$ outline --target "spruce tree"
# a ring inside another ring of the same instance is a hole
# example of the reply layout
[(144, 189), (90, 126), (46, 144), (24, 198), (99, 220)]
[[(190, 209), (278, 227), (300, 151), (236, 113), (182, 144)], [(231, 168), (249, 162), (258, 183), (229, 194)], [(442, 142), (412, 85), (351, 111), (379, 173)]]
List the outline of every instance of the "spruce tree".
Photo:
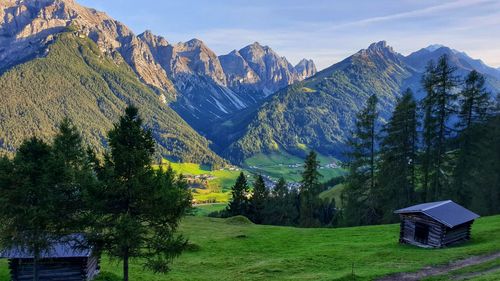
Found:
[(80, 134), (77, 129), (69, 119), (65, 118), (59, 126), (59, 130), (54, 139), (52, 147), (52, 157), (48, 164), (48, 176), (52, 179), (54, 187), (54, 195), (59, 203), (59, 208), (55, 209), (58, 213), (54, 215), (59, 218), (57, 221), (60, 230), (67, 233), (77, 233), (82, 231), (82, 227), (85, 223), (84, 219), (85, 205), (85, 196), (90, 188), (94, 188), (97, 184), (97, 180), (93, 173), (88, 156), (83, 146), (83, 142)]
[(377, 104), (378, 98), (374, 95), (367, 100), (366, 107), (357, 115), (356, 127), (350, 140), (349, 139), (348, 166), (349, 173), (346, 182), (346, 188), (342, 197), (345, 203), (344, 218), (344, 224), (351, 225), (374, 224), (380, 221), (379, 199), (376, 187), (375, 177), (376, 165), (375, 167), (377, 133), (376, 132), (376, 122), (378, 118)]
[(304, 227), (308, 227), (319, 226), (320, 223), (314, 215), (315, 208), (318, 204), (319, 199), (318, 196), (321, 191), (321, 185), (319, 180), (321, 175), (318, 171), (319, 166), (319, 162), (317, 159), (317, 154), (312, 150), (308, 155), (305, 161), (304, 170), (302, 174), (301, 186), (300, 187), (300, 201), (299, 224)]
[(33, 257), (33, 280), (39, 281), (39, 261), (43, 252), (51, 248), (52, 244), (60, 239), (60, 234), (56, 230), (55, 223), (57, 219), (55, 215), (59, 203), (54, 196), (54, 186), (48, 176), (48, 164), (51, 159), (51, 147), (43, 141), (37, 138), (32, 138), (23, 142), (19, 148), (12, 162), (4, 157), (0, 164), (0, 217), (0, 245), (2, 249), (11, 249), (16, 248), (30, 253)]
[(145, 265), (156, 272), (165, 272), (169, 270), (169, 265), (173, 258), (180, 254), (187, 242), (181, 237), (175, 235), (180, 219), (190, 207), (191, 201), (190, 193), (182, 179), (173, 179), (171, 172), (155, 171), (151, 167), (154, 151), (154, 142), (150, 131), (143, 128), (143, 123), (136, 107), (130, 106), (125, 109), (125, 114), (108, 134), (109, 152), (105, 157), (104, 165), (97, 169), (102, 184), (91, 193), (90, 198), (94, 203), (92, 212), (95, 216), (95, 220), (91, 227), (91, 234), (96, 234), (93, 238), (95, 243), (99, 243), (103, 250), (111, 256), (123, 260), (123, 280), (128, 281), (129, 275), (129, 259), (140, 257), (145, 258)]
[(418, 124), (417, 109), (417, 105), (412, 92), (408, 89), (398, 101), (392, 116), (389, 121), (384, 127), (383, 131), (384, 135), (381, 141), (379, 172), (378, 173), (378, 180), (380, 187), (380, 198), (383, 209), (383, 222), (391, 222), (396, 220), (393, 214), (394, 210), (410, 205), (416, 201), (416, 167), (417, 144), (418, 140), (417, 133)]
[(429, 201), (442, 199), (449, 184), (451, 162), (447, 154), (448, 150), (449, 139), (453, 130), (449, 126), (450, 117), (456, 112), (455, 103), (457, 96), (455, 92), (458, 82), (458, 78), (455, 74), (456, 68), (450, 65), (447, 55), (443, 55), (439, 60), (437, 64), (429, 64), (422, 81), (427, 94), (423, 101), (425, 114), (424, 125), (424, 140), (425, 144), (424, 165), (423, 169), (424, 175), (424, 188), (426, 199)]
[(227, 215), (232, 216), (241, 215), (248, 216), (249, 204), (248, 193), (249, 195), (249, 189), (247, 181), (245, 176), (243, 172), (241, 172), (232, 188), (232, 195), (231, 200), (227, 208)]
[(264, 222), (266, 205), (268, 204), (269, 196), (269, 191), (266, 187), (262, 175), (256, 176), (253, 188), (253, 192), (252, 196), (249, 201), (250, 209), (250, 217), (254, 223), (260, 224)]

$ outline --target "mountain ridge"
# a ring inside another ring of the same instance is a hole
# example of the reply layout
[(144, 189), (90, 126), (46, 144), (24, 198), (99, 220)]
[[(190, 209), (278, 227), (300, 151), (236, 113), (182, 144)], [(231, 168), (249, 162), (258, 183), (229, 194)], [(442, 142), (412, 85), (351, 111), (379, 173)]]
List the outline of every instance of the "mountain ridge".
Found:
[[(310, 149), (342, 159), (344, 156), (345, 146), (356, 119), (355, 114), (363, 107), (366, 100), (372, 93), (379, 97), (380, 122), (384, 123), (390, 116), (396, 100), (406, 88), (412, 88), (417, 98), (423, 95), (420, 84), (422, 73), (429, 59), (435, 60), (445, 53), (449, 56), (451, 64), (457, 68), (457, 73), (463, 77), (472, 69), (471, 65), (478, 61), (467, 56), (462, 52), (452, 52), (449, 47), (435, 46), (433, 51), (424, 48), (407, 56), (399, 54), (383, 40), (372, 44), (368, 47), (337, 63), (320, 71), (316, 75), (281, 90), (267, 100), (262, 106), (245, 117), (239, 126), (235, 126), (234, 130), (240, 132), (222, 153), (228, 159), (240, 163), (245, 159), (259, 153), (271, 153), (281, 150), (297, 155), (305, 155), (305, 150)], [(500, 80), (483, 72), (486, 77), (487, 85), (490, 90), (500, 92)]]

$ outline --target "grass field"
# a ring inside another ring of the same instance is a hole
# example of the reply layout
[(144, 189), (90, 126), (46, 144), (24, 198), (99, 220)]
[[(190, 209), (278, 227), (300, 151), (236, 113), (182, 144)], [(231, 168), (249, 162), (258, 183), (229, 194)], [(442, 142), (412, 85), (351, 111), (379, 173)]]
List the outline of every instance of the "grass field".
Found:
[(191, 163), (180, 163), (170, 162), (165, 159), (163, 164), (165, 168), (169, 165), (171, 165), (172, 169), (178, 173), (182, 173), (184, 175), (201, 175), (205, 174), (214, 176), (216, 178), (212, 180), (211, 179), (210, 184), (214, 184), (220, 186), (222, 190), (228, 190), (233, 185), (241, 171), (225, 169), (217, 170), (212, 170), (208, 167), (203, 166), (199, 164)]
[(339, 184), (319, 194), (319, 197), (322, 199), (335, 199), (336, 206), (340, 208), (342, 207), (341, 195), (344, 188), (344, 186), (343, 184)]
[(207, 204), (199, 205), (194, 208), (194, 215), (196, 216), (205, 217), (209, 214), (216, 211), (220, 211), (226, 208), (227, 204), (223, 203), (217, 203), (215, 204)]
[[(211, 202), (224, 203), (228, 202), (230, 195), (229, 190), (236, 180), (241, 171), (237, 170), (222, 169), (220, 170), (212, 170), (208, 167), (193, 163), (177, 163), (164, 160), (162, 165), (165, 170), (170, 165), (173, 169), (175, 171), (180, 174), (192, 176), (201, 175), (210, 175), (215, 178), (208, 181), (208, 185), (206, 189), (193, 189), (193, 198), (199, 202)], [(159, 165), (155, 165), (154, 168), (159, 168)]]
[[(259, 154), (245, 160), (244, 165), (245, 168), (253, 172), (265, 174), (276, 179), (283, 177), (288, 181), (292, 181), (296, 182), (300, 181), (303, 168), (302, 166), (296, 166), (290, 167), (290, 165), (302, 165), (305, 159), (282, 152), (278, 153), (268, 154)], [(341, 176), (344, 172), (344, 170), (340, 168), (328, 168), (324, 167), (319, 170), (320, 174), (324, 177), (320, 181), (326, 181), (334, 177)], [(318, 159), (321, 165), (324, 166), (338, 161), (335, 158), (318, 155)]]
[[(131, 268), (131, 280), (165, 281), (172, 280), (352, 280), (350, 276), (353, 264), (357, 280), (371, 280), (376, 277), (396, 272), (413, 271), (428, 265), (444, 264), (453, 260), (500, 250), (500, 216), (480, 218), (473, 226), (473, 240), (463, 245), (442, 249), (424, 249), (397, 244), (399, 229), (397, 224), (377, 226), (330, 229), (305, 229), (286, 227), (264, 226), (249, 224), (228, 223), (227, 220), (203, 217), (186, 217), (181, 226), (182, 232), (194, 244), (198, 246), (198, 250), (187, 252), (174, 262), (171, 273), (164, 275), (157, 275), (143, 270), (140, 262), (134, 261)], [(120, 274), (120, 266), (104, 257), (102, 267), (103, 271)], [(0, 261), (0, 280), (8, 281), (6, 261)], [(492, 273), (472, 280), (498, 280), (499, 273)]]

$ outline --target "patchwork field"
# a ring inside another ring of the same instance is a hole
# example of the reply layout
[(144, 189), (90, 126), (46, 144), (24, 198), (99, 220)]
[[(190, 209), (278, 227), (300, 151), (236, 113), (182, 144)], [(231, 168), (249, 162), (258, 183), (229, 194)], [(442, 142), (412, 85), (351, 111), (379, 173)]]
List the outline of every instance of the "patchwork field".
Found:
[[(131, 270), (131, 280), (165, 281), (170, 280), (350, 280), (353, 269), (357, 280), (370, 280), (390, 273), (412, 271), (431, 265), (445, 264), (451, 261), (471, 256), (500, 251), (500, 216), (492, 216), (479, 219), (473, 226), (473, 240), (463, 245), (442, 249), (423, 249), (398, 244), (398, 224), (388, 225), (331, 229), (303, 229), (297, 228), (254, 225), (243, 220), (231, 219), (219, 219), (203, 217), (186, 217), (182, 224), (182, 232), (195, 246), (174, 262), (171, 273), (165, 275), (157, 275), (143, 270), (140, 261), (134, 261)], [(120, 274), (120, 266), (113, 261), (104, 258), (102, 267), (103, 271), (116, 274)], [(499, 273), (494, 271), (473, 277), (467, 280), (499, 280)], [(8, 281), (6, 260), (1, 260), (0, 265), (0, 280)], [(481, 265), (486, 268), (497, 266), (497, 262)], [(476, 266), (462, 271), (474, 272), (478, 270)], [(453, 274), (430, 280), (445, 280)]]

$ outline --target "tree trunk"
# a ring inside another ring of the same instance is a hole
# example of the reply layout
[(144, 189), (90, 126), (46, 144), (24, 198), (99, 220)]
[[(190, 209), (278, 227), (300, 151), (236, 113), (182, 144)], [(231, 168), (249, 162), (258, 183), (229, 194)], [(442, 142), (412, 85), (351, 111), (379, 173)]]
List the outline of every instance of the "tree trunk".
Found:
[(128, 248), (125, 252), (125, 254), (123, 260), (123, 279), (124, 281), (128, 281), (129, 279), (129, 259)]

